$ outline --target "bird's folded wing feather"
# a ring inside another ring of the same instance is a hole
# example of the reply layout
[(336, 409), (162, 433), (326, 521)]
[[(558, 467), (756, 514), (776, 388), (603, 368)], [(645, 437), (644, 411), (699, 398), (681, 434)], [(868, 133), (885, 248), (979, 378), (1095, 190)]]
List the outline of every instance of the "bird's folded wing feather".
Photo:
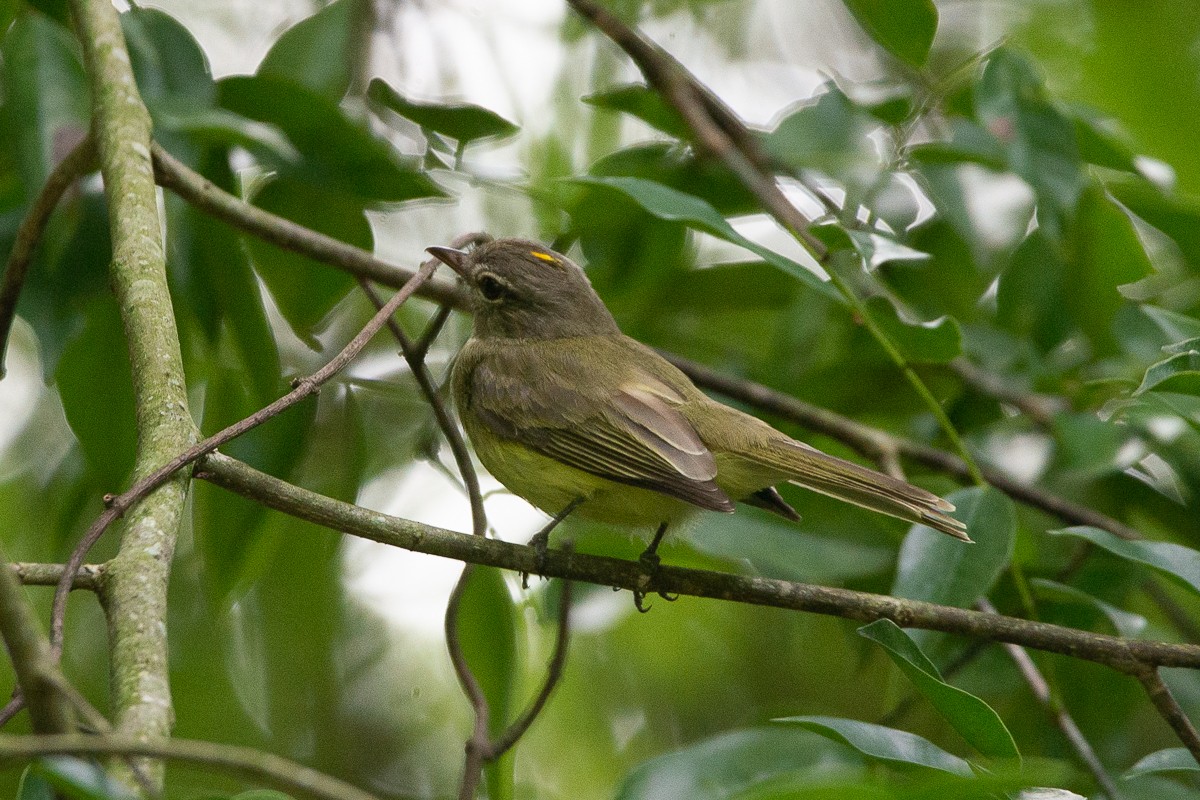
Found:
[(546, 380), (536, 385), (516, 379), (500, 365), (479, 364), (471, 378), (470, 401), (477, 416), (497, 435), (517, 442), (572, 467), (620, 483), (651, 489), (711, 510), (732, 511), (735, 505), (715, 483), (716, 461), (686, 418), (662, 398), (672, 390), (652, 378), (635, 376), (614, 387), (597, 387), (594, 381), (571, 380), (570, 369), (555, 370)]

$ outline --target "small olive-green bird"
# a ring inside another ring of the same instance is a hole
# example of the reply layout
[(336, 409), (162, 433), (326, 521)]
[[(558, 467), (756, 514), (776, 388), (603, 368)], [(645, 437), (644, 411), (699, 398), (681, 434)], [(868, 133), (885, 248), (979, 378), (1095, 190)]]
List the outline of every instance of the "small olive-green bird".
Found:
[(883, 514), (926, 525), (969, 543), (965, 524), (948, 514), (955, 506), (928, 491), (823, 452), (793, 439), (760, 420), (705, 396), (681, 371), (646, 346), (623, 334), (579, 265), (534, 241), (498, 238), (467, 251), (431, 246), (427, 251), (455, 270), (469, 286), (474, 314), (474, 332), (457, 357), (452, 370), (453, 395), (463, 424), (482, 464), (511, 491), (553, 516), (567, 512), (603, 522), (658, 529), (647, 555), (652, 558), (666, 528), (699, 509), (733, 513), (736, 500), (764, 508), (795, 521), (801, 518), (773, 486), (786, 481)]

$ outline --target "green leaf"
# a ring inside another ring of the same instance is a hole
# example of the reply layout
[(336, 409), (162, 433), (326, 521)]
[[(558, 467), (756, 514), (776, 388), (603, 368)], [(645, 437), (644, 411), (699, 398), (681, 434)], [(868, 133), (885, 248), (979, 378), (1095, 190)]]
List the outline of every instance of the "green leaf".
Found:
[(1200, 320), (1193, 317), (1150, 305), (1142, 305), (1141, 309), (1160, 329), (1168, 340), (1175, 343), (1187, 340), (1200, 339)]
[(938, 11), (932, 0), (844, 0), (845, 4), (859, 23), (874, 40), (890, 53), (913, 67), (919, 68), (925, 64), (938, 26)]
[(176, 20), (162, 11), (135, 6), (121, 16), (122, 26), (128, 44), (131, 62), (141, 95), (156, 118), (163, 111), (210, 107), (215, 98), (216, 91), (204, 52), (190, 32)]
[(884, 761), (934, 769), (964, 777), (971, 777), (973, 773), (968, 762), (941, 749), (928, 740), (915, 734), (875, 724), (827, 716), (796, 716), (773, 720), (782, 723), (800, 726), (847, 745), (872, 758)]
[(903, 317), (895, 306), (884, 297), (872, 297), (866, 303), (868, 311), (887, 337), (899, 350), (909, 363), (947, 363), (961, 354), (961, 330), (956, 320), (947, 316), (929, 322), (911, 321)]
[(582, 101), (595, 107), (627, 113), (643, 121), (652, 127), (677, 139), (687, 139), (689, 135), (687, 126), (676, 110), (663, 101), (659, 93), (642, 84), (628, 84), (582, 97)]
[[(476, 565), (468, 567), (471, 571), (461, 597), (458, 618), (458, 631), (463, 655), (487, 699), (490, 713), (489, 732), (495, 738), (514, 720), (515, 691), (519, 682), (517, 611), (502, 571), (496, 568)], [(503, 758), (487, 771), (490, 798), (511, 798), (513, 790), (513, 759)]]
[[(256, 268), (282, 313), (296, 335), (316, 350), (319, 346), (313, 334), (314, 329), (355, 285), (354, 277), (327, 265), (252, 237), (246, 240)], [(373, 247), (373, 234), (360, 201), (338, 194), (326, 194), (305, 184), (283, 178), (272, 182), (254, 197), (254, 205), (369, 252)]]
[(1136, 173), (1135, 153), (1114, 128), (1116, 124), (1114, 120), (1089, 107), (1080, 105), (1070, 106), (1067, 112), (1074, 128), (1081, 156), (1086, 162), (1111, 169)]
[(1168, 772), (1189, 771), (1200, 771), (1200, 765), (1190, 751), (1183, 747), (1160, 750), (1149, 754), (1141, 759), (1121, 776), (1124, 780), (1146, 775)]
[(1109, 620), (1117, 634), (1126, 638), (1136, 638), (1144, 632), (1148, 624), (1145, 617), (1121, 609), (1077, 588), (1050, 580), (1041, 578), (1031, 578), (1030, 584), (1039, 599), (1077, 604), (1096, 609)]
[(95, 298), (86, 309), (83, 327), (67, 345), (58, 363), (55, 378), (67, 420), (78, 440), (88, 464), (112, 490), (120, 489), (133, 468), (137, 439), (130, 368), (124, 327), (112, 296)]
[(1184, 256), (1193, 267), (1200, 266), (1200, 199), (1193, 196), (1164, 192), (1160, 187), (1142, 178), (1126, 178), (1107, 182), (1105, 188), (1122, 204), (1139, 217), (1171, 238), (1179, 247)]
[(133, 800), (137, 795), (110, 777), (106, 771), (97, 763), (71, 756), (47, 756), (38, 761), (34, 768), (37, 774), (53, 787), (58, 795), (77, 800)]
[(973, 95), (979, 120), (1004, 144), (1008, 168), (1025, 180), (1034, 189), (1039, 201), (1039, 220), (1050, 228), (1051, 236), (1060, 233), (1071, 216), (1087, 182), (1072, 123), (1047, 99), (1043, 82), (1027, 60), (1010, 50), (1001, 48), (990, 57)]
[(42, 775), (36, 764), (31, 764), (22, 771), (15, 800), (55, 800), (54, 789)]
[(778, 727), (732, 731), (667, 753), (640, 764), (622, 782), (615, 795), (618, 800), (726, 800), (782, 777), (811, 775), (819, 781), (831, 768), (848, 777), (863, 772), (853, 755), (806, 730)]
[(973, 487), (953, 492), (946, 498), (958, 508), (954, 516), (966, 522), (969, 534), (976, 543), (967, 545), (922, 525), (914, 525), (901, 546), (896, 576), (891, 592), (894, 596), (962, 607), (968, 607), (989, 591), (1012, 558), (1016, 526), (1015, 512), (1011, 500), (996, 489)]
[(891, 620), (881, 619), (857, 630), (859, 634), (883, 646), (893, 661), (941, 715), (968, 743), (985, 756), (1003, 759), (1019, 759), (1020, 755), (1012, 736), (997, 713), (980, 698), (945, 682), (937, 669), (910, 637)]
[(1013, 254), (1007, 267), (1000, 276), (997, 291), (997, 321), (1014, 335), (1031, 340), (1043, 351), (1050, 351), (1073, 331), (1070, 315), (1064, 313), (1063, 302), (1066, 265), (1059, 249), (1045, 231), (1037, 230), (1030, 233)]
[(1006, 162), (1004, 146), (990, 131), (973, 121), (958, 117), (951, 117), (947, 122), (950, 138), (917, 144), (907, 151), (912, 159), (926, 163), (974, 163), (995, 170), (1004, 170)]
[(417, 159), (400, 155), (389, 143), (373, 134), (361, 123), (348, 117), (331, 99), (291, 81), (274, 76), (229, 76), (218, 83), (218, 101), (221, 106), (245, 117), (274, 125), (283, 132), (303, 158), (298, 164), (270, 164), (283, 174), (309, 183), (322, 190), (332, 190), (368, 201), (392, 203), (427, 197), (445, 196), (421, 169)]
[(291, 80), (335, 102), (344, 96), (352, 79), (351, 70), (355, 60), (355, 50), (365, 45), (357, 26), (361, 18), (363, 0), (334, 0), (317, 12), (288, 29), (273, 44), (256, 71), (258, 75), (273, 76)]
[(742, 236), (709, 204), (700, 198), (680, 192), (664, 185), (636, 178), (598, 177), (572, 178), (571, 183), (580, 185), (605, 187), (619, 191), (632, 199), (647, 212), (660, 219), (680, 222), (740, 246), (758, 255), (768, 262), (828, 297), (840, 299), (836, 292), (812, 272), (799, 264)]
[(1056, 535), (1064, 535), (1084, 539), (1121, 558), (1151, 567), (1163, 574), (1179, 585), (1200, 595), (1200, 551), (1170, 542), (1137, 540), (1133, 541), (1122, 539), (1104, 530), (1086, 526), (1076, 526), (1049, 532)]
[(518, 126), (486, 108), (474, 104), (424, 103), (406, 98), (380, 78), (373, 78), (370, 82), (367, 94), (368, 98), (425, 129), (431, 130), (449, 137), (463, 144), (486, 138), (511, 136), (519, 130)]
[(867, 138), (870, 131), (879, 127), (878, 122), (866, 111), (857, 106), (836, 86), (828, 84), (815, 100), (803, 103), (788, 112), (763, 139), (764, 149), (781, 162), (797, 170), (819, 169), (848, 183), (853, 183), (859, 191), (875, 179), (875, 170), (865, 169), (868, 165), (879, 167), (879, 160), (874, 147)]
[(41, 189), (47, 176), (65, 153), (62, 148), (82, 139), (90, 127), (89, 92), (75, 41), (67, 29), (40, 14), (27, 13), (19, 15), (0, 45), (0, 84), (3, 88), (3, 106), (0, 110), (0, 129), (6, 133), (4, 148), (12, 153), (23, 184), (25, 198), (31, 200)]
[[(1188, 350), (1171, 356), (1150, 366), (1146, 371), (1140, 384), (1134, 392), (1135, 396), (1149, 391), (1166, 392), (1193, 395), (1200, 395), (1200, 349), (1193, 349), (1190, 345)], [(1197, 340), (1189, 340), (1191, 344)]]
[(1069, 232), (1069, 244), (1071, 252), (1065, 277), (1070, 288), (1063, 296), (1067, 311), (1093, 341), (1115, 349), (1113, 322), (1118, 310), (1127, 303), (1118, 290), (1122, 286), (1139, 280), (1154, 272), (1149, 258), (1129, 216), (1104, 195), (1102, 191), (1093, 188), (1083, 193), (1078, 204), (1076, 219)]

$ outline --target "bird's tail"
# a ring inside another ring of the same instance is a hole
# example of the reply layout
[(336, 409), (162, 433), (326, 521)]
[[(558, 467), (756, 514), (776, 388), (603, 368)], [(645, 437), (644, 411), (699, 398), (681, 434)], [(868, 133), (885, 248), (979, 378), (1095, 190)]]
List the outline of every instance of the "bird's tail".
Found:
[(954, 505), (930, 492), (884, 474), (824, 453), (801, 442), (789, 439), (780, 447), (772, 447), (769, 459), (773, 465), (784, 470), (789, 481), (805, 488), (897, 518), (922, 524), (966, 542), (971, 542), (965, 524), (946, 513), (955, 510)]

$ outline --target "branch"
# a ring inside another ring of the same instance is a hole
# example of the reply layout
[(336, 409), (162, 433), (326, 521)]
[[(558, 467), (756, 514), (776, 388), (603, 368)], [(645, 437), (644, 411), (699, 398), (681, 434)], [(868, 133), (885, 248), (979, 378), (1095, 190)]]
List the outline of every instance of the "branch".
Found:
[[(140, 479), (196, 440), (197, 434), (190, 414), (178, 334), (166, 277), (157, 194), (150, 157), (151, 118), (139, 95), (117, 10), (109, 0), (71, 0), (71, 8), (90, 86), (92, 109), (92, 128), (108, 202), (112, 246), (111, 283), (119, 305), (129, 351), (137, 433), (134, 479)], [(142, 502), (125, 527), (117, 556), (111, 561), (106, 581), (115, 728), (148, 740), (167, 737), (173, 725), (166, 636), (167, 587), (176, 539), (182, 520), (188, 475), (181, 475)], [(73, 570), (64, 573), (62, 587), (64, 595), (73, 581)]]
[(551, 549), (541, 565), (536, 548), (462, 534), (393, 517), (329, 498), (276, 479), (224, 455), (213, 453), (204, 460), (196, 476), (282, 512), (339, 531), (415, 551), (507, 569), (639, 591), (660, 591), (791, 609), (867, 622), (886, 617), (902, 627), (929, 629), (992, 641), (1007, 642), (1095, 662), (1134, 675), (1148, 666), (1200, 668), (1200, 646), (1128, 639), (1016, 618), (845, 589), (663, 565), (652, 581), (639, 563)]
[(66, 596), (73, 578), (88, 550), (99, 539), (110, 524), (172, 478), (179, 471), (223, 444), (245, 433), (318, 391), (321, 386), (351, 361), (403, 303), (430, 277), (439, 263), (436, 259), (428, 259), (417, 272), (337, 355), (311, 376), (296, 381), (292, 391), (246, 418), (205, 439), (171, 458), (165, 464), (137, 482), (123, 494), (108, 499), (108, 507), (89, 528), (68, 561), (56, 591), (52, 620), (52, 642), (60, 642), (65, 621)]
[(53, 212), (66, 190), (75, 180), (94, 168), (96, 154), (91, 138), (87, 137), (77, 145), (51, 172), (18, 228), (12, 248), (4, 270), (3, 281), (0, 285), (0, 378), (4, 377), (7, 345), (16, 312), (16, 306), (37, 247)]
[(29, 761), (43, 756), (58, 754), (89, 755), (128, 755), (174, 760), (218, 768), (247, 778), (263, 781), (281, 790), (305, 795), (322, 800), (377, 800), (375, 796), (345, 782), (280, 756), (248, 748), (214, 742), (180, 739), (144, 741), (124, 736), (59, 735), (55, 736), (0, 736), (0, 761)]
[[(1027, 651), (1020, 646), (1004, 643), (1003, 647), (1030, 688), (1034, 696), (1050, 713), (1058, 727), (1080, 760), (1092, 774), (1098, 784), (1111, 800), (1118, 800), (1120, 793), (1115, 783), (1067, 709), (1053, 693), (1049, 683)], [(998, 613), (990, 601), (985, 598), (978, 601), (977, 606), (986, 613)]]
[(0, 554), (0, 635), (8, 651), (22, 696), (29, 710), (35, 733), (65, 733), (73, 730), (75, 722), (70, 703), (60, 688), (65, 681), (57, 666), (53, 650), (40, 631), (36, 618), (23, 593), (21, 585), (6, 559)]
[[(355, 275), (396, 289), (412, 276), (411, 272), (376, 258), (370, 254), (255, 207), (227, 193), (170, 156), (156, 144), (153, 150), (160, 183), (197, 207), (239, 229)], [(897, 454), (968, 483), (972, 474), (962, 459), (950, 453), (861, 424), (840, 414), (804, 402), (763, 385), (716, 371), (672, 353), (662, 353), (700, 386), (774, 414), (842, 442), (869, 459), (886, 464), (894, 461)], [(1099, 527), (1123, 538), (1141, 538), (1136, 530), (1094, 510), (1033, 487), (1021, 484), (998, 470), (983, 469), (986, 482), (1018, 501), (1040, 509), (1069, 523)], [(460, 310), (468, 310), (467, 298), (457, 287), (432, 282), (421, 290), (419, 295)]]
[[(17, 562), (9, 565), (19, 581), (26, 586), (57, 586), (66, 568), (64, 564)], [(105, 574), (106, 564), (84, 564), (76, 572), (71, 586), (73, 590), (99, 591)]]
[[(156, 178), (160, 184), (204, 212), (234, 227), (284, 249), (304, 255), (365, 279), (398, 289), (414, 275), (411, 271), (382, 260), (365, 251), (256, 207), (225, 191), (174, 158), (157, 143), (153, 143), (152, 149)], [(467, 308), (467, 295), (454, 283), (431, 282), (422, 288), (420, 296), (461, 309)]]
[(1158, 669), (1145, 669), (1137, 675), (1147, 694), (1158, 712), (1169, 724), (1197, 762), (1200, 763), (1200, 734), (1188, 718), (1161, 677)]

